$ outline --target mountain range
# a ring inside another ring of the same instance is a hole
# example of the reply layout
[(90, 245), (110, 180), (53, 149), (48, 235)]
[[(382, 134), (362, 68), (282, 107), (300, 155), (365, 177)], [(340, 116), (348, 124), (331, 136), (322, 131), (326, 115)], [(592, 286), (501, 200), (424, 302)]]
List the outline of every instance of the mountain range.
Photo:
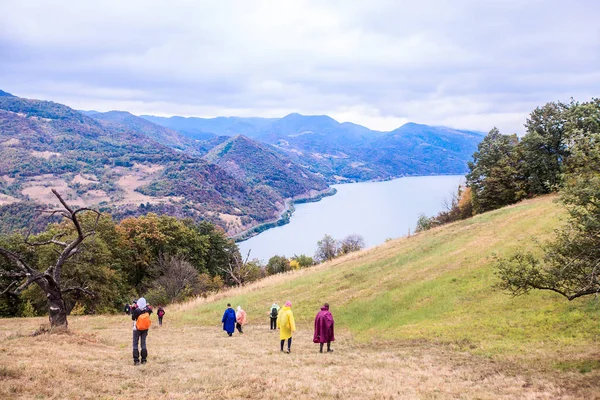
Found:
[[(414, 124), (407, 124), (392, 132), (373, 131), (359, 125), (338, 122), (328, 116), (306, 116), (294, 113), (279, 119), (223, 117), (208, 119), (197, 118), (137, 116), (124, 111), (97, 112), (91, 111), (81, 112), (54, 102), (21, 98), (0, 90), (0, 216), (11, 215), (10, 224), (0, 224), (0, 232), (21, 228), (31, 221), (24, 210), (56, 204), (49, 188), (56, 188), (73, 204), (98, 207), (113, 214), (117, 219), (154, 212), (211, 221), (233, 235), (260, 224), (277, 220), (288, 209), (288, 200), (318, 197), (330, 193), (329, 184), (337, 182), (383, 179), (406, 175), (464, 173), (467, 161), (484, 135), (479, 133)], [(13, 213), (24, 214), (23, 218), (15, 218)]]
[(161, 117), (142, 115), (144, 119), (177, 131), (193, 139), (198, 135), (229, 136), (241, 134), (260, 142), (272, 145), (292, 160), (313, 172), (320, 174), (330, 183), (385, 179), (406, 175), (459, 174), (467, 172), (467, 164), (484, 134), (480, 132), (408, 123), (390, 132), (375, 131), (353, 123), (340, 123), (328, 116), (306, 116), (294, 113), (281, 118), (262, 118), (222, 117), (209, 119), (192, 117)]

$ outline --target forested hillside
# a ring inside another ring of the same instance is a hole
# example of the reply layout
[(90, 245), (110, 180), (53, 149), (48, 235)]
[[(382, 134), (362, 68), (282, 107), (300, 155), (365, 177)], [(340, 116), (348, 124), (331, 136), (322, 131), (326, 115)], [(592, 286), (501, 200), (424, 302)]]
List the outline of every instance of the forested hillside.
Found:
[[(262, 222), (275, 219), (284, 206), (285, 195), (266, 185), (254, 187), (230, 174), (215, 164), (211, 164), (189, 152), (173, 150), (180, 144), (187, 149), (194, 147), (194, 142), (176, 133), (157, 126), (137, 117), (120, 114), (109, 114), (109, 119), (121, 122), (100, 122), (63, 105), (51, 102), (4, 96), (0, 99), (0, 205), (29, 201), (42, 205), (56, 202), (49, 189), (56, 187), (71, 203), (98, 207), (102, 210), (111, 212), (115, 218), (142, 215), (152, 211), (182, 217), (213, 221), (232, 233)], [(0, 228), (5, 232), (24, 227), (28, 218), (4, 220)], [(197, 152), (205, 152), (220, 142), (216, 140), (203, 148), (199, 146)], [(304, 186), (291, 189), (297, 193), (302, 193)], [(325, 184), (314, 177), (318, 189)], [(281, 176), (284, 182), (290, 177)]]
[(211, 150), (204, 158), (208, 161), (219, 166), (232, 175), (254, 187), (263, 186), (272, 188), (284, 197), (291, 198), (325, 190), (329, 187), (322, 178), (295, 164), (271, 147), (251, 140), (243, 136), (238, 135), (222, 143)]

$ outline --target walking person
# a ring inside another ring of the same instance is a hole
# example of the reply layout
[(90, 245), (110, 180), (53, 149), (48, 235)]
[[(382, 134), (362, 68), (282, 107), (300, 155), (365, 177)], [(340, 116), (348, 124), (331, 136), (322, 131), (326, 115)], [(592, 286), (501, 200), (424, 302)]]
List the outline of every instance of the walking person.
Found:
[(163, 318), (165, 314), (165, 312), (161, 305), (159, 305), (158, 308), (157, 313), (159, 324), (159, 326), (162, 326)]
[(239, 306), (237, 307), (236, 320), (236, 327), (239, 332), (239, 333), (243, 334), (242, 326), (246, 324), (246, 312)]
[(130, 315), (131, 313), (131, 307), (127, 302), (124, 307), (124, 311), (126, 315)]
[(313, 343), (320, 343), (320, 353), (324, 352), (323, 351), (324, 344), (327, 343), (327, 352), (334, 352), (331, 348), (331, 342), (335, 341), (334, 334), (334, 320), (332, 315), (329, 309), (329, 304), (325, 303), (317, 314), (315, 320), (315, 325)]
[(277, 303), (273, 303), (269, 312), (268, 313), (270, 317), (270, 330), (276, 330), (277, 328), (277, 321), (278, 315), (280, 308)]
[(222, 319), (223, 326), (223, 330), (224, 330), (229, 334), (227, 335), (231, 337), (235, 329), (236, 320), (236, 316), (235, 311), (231, 308), (231, 304), (228, 303)]
[(288, 355), (291, 352), (292, 336), (293, 333), (296, 329), (294, 317), (291, 308), (292, 305), (290, 301), (287, 301), (278, 316), (277, 322), (277, 326), (280, 330), (280, 341), (281, 351), (284, 352), (284, 343), (287, 338), (287, 351)]
[(152, 310), (147, 308), (145, 298), (141, 297), (137, 302), (137, 307), (132, 312), (132, 320), (134, 321), (133, 328), (133, 355), (134, 365), (136, 366), (140, 364), (140, 357), (139, 346), (141, 346), (141, 363), (146, 364), (148, 355), (146, 341), (151, 323), (150, 316)]

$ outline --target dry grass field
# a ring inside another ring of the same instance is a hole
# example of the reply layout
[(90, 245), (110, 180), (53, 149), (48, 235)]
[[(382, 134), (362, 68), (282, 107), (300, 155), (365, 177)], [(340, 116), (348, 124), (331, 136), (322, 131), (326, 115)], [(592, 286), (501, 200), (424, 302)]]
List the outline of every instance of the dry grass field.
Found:
[[(47, 319), (43, 318), (0, 320), (0, 399), (404, 399), (600, 399), (600, 302), (593, 297), (569, 302), (555, 294), (538, 292), (517, 299), (495, 289), (494, 255), (507, 255), (520, 246), (536, 249), (536, 240), (548, 239), (564, 215), (551, 196), (526, 202), (406, 238), (391, 241), (379, 247), (355, 253), (315, 267), (271, 277), (243, 287), (166, 308), (165, 326), (158, 328), (155, 321), (148, 338), (149, 364), (134, 368), (131, 355), (131, 322), (127, 316), (71, 316), (68, 332), (30, 336)], [(298, 328), (290, 355), (279, 352), (279, 333), (268, 329), (266, 312), (272, 301), (292, 300)], [(319, 355), (317, 345), (312, 343), (312, 320), (322, 301), (330, 302), (336, 322), (335, 353)], [(219, 323), (226, 303), (240, 304), (247, 310), (249, 323), (245, 335), (226, 336)]]
[(148, 338), (149, 364), (137, 367), (132, 366), (130, 346), (131, 324), (127, 317), (72, 317), (69, 333), (28, 336), (44, 319), (24, 319), (4, 320), (0, 329), (0, 399), (201, 399), (519, 399), (591, 399), (598, 395), (598, 376), (552, 371), (484, 358), (451, 347), (423, 341), (379, 343), (366, 345), (353, 342), (348, 332), (339, 331), (331, 354), (319, 354), (309, 326), (302, 326), (294, 337), (291, 355), (279, 352), (278, 333), (268, 329), (267, 325), (249, 325), (244, 335), (226, 336), (219, 326), (183, 326), (177, 322), (172, 324), (166, 315), (164, 327), (152, 327)]

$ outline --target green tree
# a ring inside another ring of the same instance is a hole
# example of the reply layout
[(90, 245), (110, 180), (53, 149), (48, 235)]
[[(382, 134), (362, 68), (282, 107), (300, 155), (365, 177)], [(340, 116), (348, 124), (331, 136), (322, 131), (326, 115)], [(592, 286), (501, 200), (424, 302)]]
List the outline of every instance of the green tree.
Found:
[(419, 214), (415, 230), (416, 233), (425, 231), (430, 229), (435, 226), (435, 218), (433, 217), (428, 217), (424, 214), (422, 213), (420, 214)]
[(295, 260), (298, 263), (300, 268), (305, 268), (314, 265), (314, 261), (312, 257), (303, 254), (299, 255), (294, 255), (291, 260)]
[(561, 199), (569, 214), (569, 220), (563, 228), (557, 231), (556, 238), (544, 246), (544, 258), (539, 258), (531, 253), (519, 252), (511, 257), (498, 259), (497, 272), (501, 280), (499, 286), (516, 295), (525, 294), (534, 289), (549, 290), (561, 294), (570, 300), (583, 296), (600, 292), (600, 123), (600, 99), (594, 99), (589, 102), (581, 104), (572, 104), (567, 115), (566, 134), (569, 145), (570, 155), (566, 164)]
[(319, 262), (323, 262), (328, 261), (336, 257), (338, 253), (339, 247), (339, 242), (330, 235), (325, 234), (323, 239), (317, 242), (317, 247), (314, 258)]
[(568, 154), (565, 133), (565, 128), (569, 105), (558, 102), (558, 103), (551, 102), (535, 109), (530, 115), (525, 125), (527, 132), (521, 142), (523, 154), (523, 172), (527, 180), (527, 189), (530, 194), (545, 194), (558, 189), (558, 186), (562, 165)]
[(284, 256), (274, 255), (276, 256), (271, 257), (267, 263), (266, 270), (269, 275), (273, 275), (275, 274), (289, 271), (291, 269), (290, 265), (290, 261)]
[(516, 135), (502, 135), (497, 128), (493, 128), (478, 146), (478, 151), (473, 154), (474, 161), (469, 163), (470, 171), (467, 175), (467, 186), (471, 188), (473, 209), (475, 213), (480, 213), (498, 208), (515, 202), (523, 198), (525, 194), (523, 190), (523, 178), (520, 173), (520, 166), (521, 158), (518, 139)]

